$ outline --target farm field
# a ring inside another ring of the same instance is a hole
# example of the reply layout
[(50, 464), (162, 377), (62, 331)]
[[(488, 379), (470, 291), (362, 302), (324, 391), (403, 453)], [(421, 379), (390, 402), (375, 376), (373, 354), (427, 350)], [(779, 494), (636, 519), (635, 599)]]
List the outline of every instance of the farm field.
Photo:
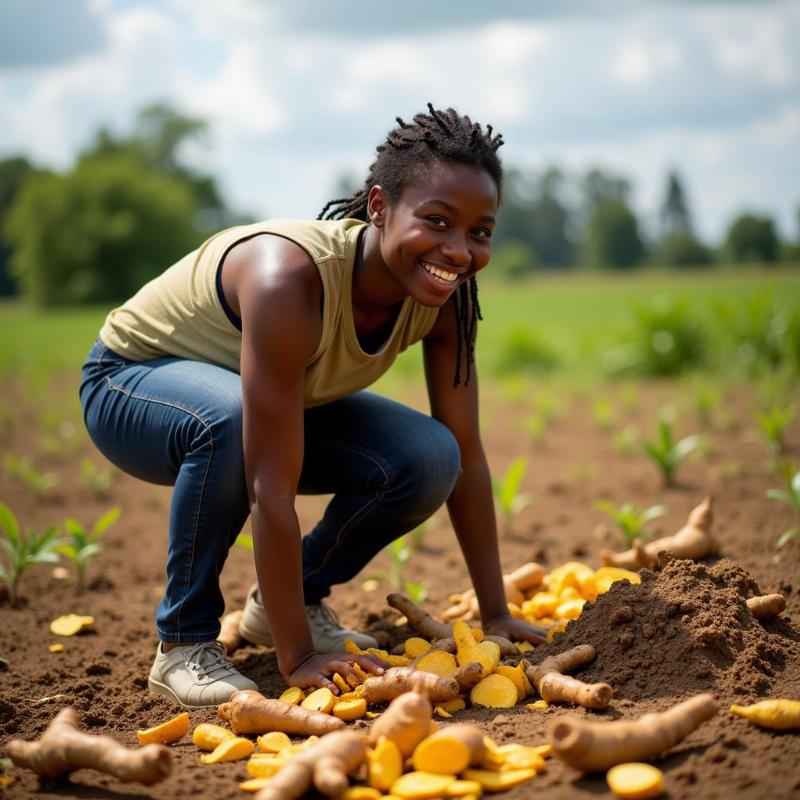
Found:
[[(695, 567), (684, 561), (645, 574), (639, 587), (622, 582), (583, 608), (582, 615), (531, 660), (576, 644), (593, 644), (598, 658), (574, 674), (587, 682), (610, 682), (616, 694), (608, 710), (594, 711), (553, 703), (545, 710), (528, 710), (523, 703), (508, 709), (466, 708), (454, 720), (475, 722), (498, 743), (544, 744), (548, 725), (556, 718), (633, 719), (707, 690), (719, 698), (720, 712), (655, 763), (665, 772), (665, 797), (680, 799), (800, 796), (800, 735), (763, 730), (728, 712), (729, 706), (772, 697), (800, 698), (800, 537), (777, 549), (780, 534), (798, 523), (789, 507), (766, 496), (783, 484), (758, 414), (771, 409), (788, 410), (780, 451), (785, 462), (800, 465), (800, 428), (796, 379), (777, 369), (746, 374), (718, 367), (735, 347), (722, 339), (723, 322), (711, 312), (716, 301), (739, 309), (765, 289), (795, 310), (800, 303), (800, 275), (785, 273), (652, 275), (640, 281), (547, 279), (512, 290), (489, 282), (481, 291), (485, 315), (480, 342), (483, 440), (494, 475), (501, 477), (517, 457), (527, 459), (520, 492), (529, 493), (529, 503), (516, 514), (500, 545), (504, 570), (535, 560), (548, 571), (570, 560), (601, 568), (601, 552), (627, 546), (595, 502), (600, 499), (646, 507), (663, 503), (667, 511), (647, 526), (654, 538), (676, 532), (703, 497), (713, 497), (713, 534), (720, 552)], [(122, 512), (101, 540), (102, 550), (87, 565), (85, 592), (76, 594), (70, 563), (40, 565), (22, 576), (19, 608), (0, 603), (0, 750), (10, 738), (36, 738), (62, 705), (75, 706), (85, 729), (136, 747), (135, 732), (170, 718), (177, 709), (147, 692), (147, 676), (156, 646), (152, 618), (163, 586), (169, 491), (108, 470), (83, 430), (77, 400), (78, 366), (106, 312), (97, 309), (42, 316), (10, 305), (0, 308), (0, 443), (5, 467), (0, 475), (0, 500), (10, 506), (23, 526), (39, 531), (72, 517), (89, 527), (114, 505)], [(624, 336), (632, 300), (646, 303), (667, 291), (687, 296), (705, 325), (708, 352), (716, 355), (685, 378), (604, 377), (603, 351), (617, 333)], [(10, 798), (212, 798), (244, 795), (236, 786), (247, 777), (244, 762), (203, 766), (188, 738), (171, 746), (176, 766), (167, 781), (148, 787), (81, 770), (65, 788), (40, 787), (32, 773), (17, 769), (3, 794)], [(448, 605), (448, 596), (470, 584), (445, 512), (439, 511), (420, 535), (399, 579), (423, 586), (427, 610), (439, 615)], [(369, 630), (390, 649), (413, 633), (385, 603), (392, 563), (385, 553), (350, 585), (335, 588), (331, 603), (346, 624)], [(538, 776), (498, 797), (611, 798), (603, 773), (586, 776), (553, 758)], [(501, 375), (498, 364), (513, 328), (530, 327), (555, 353), (556, 365), (539, 374)], [(642, 441), (656, 439), (659, 418), (672, 418), (675, 437), (700, 434), (699, 447), (677, 468), (674, 485), (665, 487), (656, 466), (642, 451)], [(244, 645), (233, 661), (270, 697), (286, 689), (271, 650)], [(233, 547), (222, 577), (228, 610), (240, 608), (255, 574), (248, 549)], [(408, 357), (378, 387), (417, 407), (426, 408), (415, 357)], [(740, 592), (784, 594), (788, 606), (779, 619), (759, 623), (742, 607)], [(72, 639), (53, 636), (48, 623), (68, 612), (94, 616), (95, 625)], [(297, 505), (304, 530), (315, 523), (327, 498), (302, 497)], [(215, 721), (214, 709), (190, 712), (192, 724)], [(617, 613), (621, 605), (632, 608), (630, 619)], [(58, 640), (64, 652), (47, 651)]]

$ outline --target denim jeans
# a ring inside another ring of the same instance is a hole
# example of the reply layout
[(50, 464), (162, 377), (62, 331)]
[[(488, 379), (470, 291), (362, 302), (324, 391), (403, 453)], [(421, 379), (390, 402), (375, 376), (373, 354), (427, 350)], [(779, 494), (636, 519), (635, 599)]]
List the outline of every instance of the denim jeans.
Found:
[[(218, 579), (228, 553), (250, 512), (242, 446), (242, 392), (240, 374), (213, 364), (172, 357), (136, 362), (120, 356), (97, 340), (83, 367), (80, 397), (87, 430), (99, 450), (121, 470), (152, 483), (174, 485), (169, 516), (167, 583), (156, 613), (157, 632), (161, 641), (184, 644), (215, 639), (224, 605)], [(381, 549), (428, 518), (449, 497), (460, 470), (459, 448), (450, 430), (432, 418), (393, 401), (364, 391), (304, 412), (304, 457), (298, 493), (334, 495), (323, 516), (302, 542), (304, 603), (317, 603), (329, 594), (331, 586), (351, 580)]]

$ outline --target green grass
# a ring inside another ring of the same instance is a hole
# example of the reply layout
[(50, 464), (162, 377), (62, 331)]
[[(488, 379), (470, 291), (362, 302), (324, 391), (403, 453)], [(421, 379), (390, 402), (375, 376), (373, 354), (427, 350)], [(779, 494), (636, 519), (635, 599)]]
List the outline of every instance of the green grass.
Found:
[[(778, 299), (800, 305), (800, 270), (785, 268), (741, 271), (728, 268), (691, 272), (647, 271), (633, 275), (622, 274), (578, 273), (564, 276), (544, 275), (518, 283), (503, 283), (493, 279), (489, 269), (481, 279), (481, 301), (485, 320), (480, 327), (478, 362), (482, 374), (495, 373), (495, 364), (512, 329), (529, 328), (552, 347), (559, 357), (559, 375), (597, 377), (601, 372), (598, 354), (629, 322), (632, 303), (649, 301), (658, 294), (683, 295), (701, 316), (708, 314), (715, 299), (731, 303), (743, 302), (757, 292), (771, 290)], [(14, 301), (0, 303), (0, 376), (41, 376), (57, 371), (78, 369), (96, 336), (108, 308), (36, 310)], [(421, 373), (420, 347), (409, 350), (377, 387), (391, 392), (411, 380), (419, 380)]]

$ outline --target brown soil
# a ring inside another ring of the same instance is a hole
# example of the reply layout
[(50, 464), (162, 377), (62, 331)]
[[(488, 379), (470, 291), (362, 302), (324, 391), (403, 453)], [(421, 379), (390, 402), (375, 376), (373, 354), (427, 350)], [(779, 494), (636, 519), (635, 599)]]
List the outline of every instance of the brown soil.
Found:
[[(598, 713), (552, 705), (545, 713), (525, 710), (467, 710), (456, 718), (477, 723), (499, 742), (543, 743), (548, 722), (563, 713), (612, 720), (664, 709), (697, 692), (712, 691), (720, 700), (721, 712), (656, 762), (666, 775), (666, 796), (671, 798), (800, 797), (800, 733), (766, 731), (728, 713), (728, 705), (779, 696), (800, 699), (800, 541), (775, 551), (776, 537), (793, 523), (789, 508), (765, 498), (766, 489), (777, 486), (764, 448), (753, 439), (754, 395), (747, 389), (730, 389), (715, 416), (710, 451), (679, 469), (679, 486), (664, 490), (652, 465), (643, 456), (624, 456), (591, 420), (592, 392), (578, 389), (561, 392), (559, 415), (542, 443), (533, 444), (524, 432), (533, 397), (511, 401), (498, 395), (485, 398), (482, 416), (486, 448), (492, 467), (500, 473), (520, 453), (531, 461), (523, 489), (533, 492), (533, 503), (516, 518), (513, 535), (502, 543), (502, 561), (507, 570), (531, 558), (551, 567), (575, 558), (600, 567), (600, 550), (623, 545), (614, 535), (595, 531), (604, 516), (592, 506), (598, 497), (645, 506), (665, 502), (670, 512), (649, 526), (656, 536), (675, 532), (705, 493), (715, 497), (714, 531), (723, 557), (697, 565), (673, 560), (661, 571), (644, 571), (641, 586), (618, 584), (583, 613), (553, 645), (553, 652), (584, 641), (597, 647), (597, 659), (578, 674), (586, 680), (610, 682), (616, 693), (610, 709)], [(57, 578), (46, 565), (24, 575), (20, 609), (0, 603), (0, 715), (0, 749), (10, 737), (36, 738), (63, 704), (77, 707), (84, 727), (135, 747), (135, 732), (172, 716), (177, 709), (147, 692), (146, 678), (156, 646), (152, 617), (164, 582), (165, 526), (170, 491), (119, 475), (106, 498), (97, 499), (82, 482), (78, 462), (88, 455), (99, 467), (103, 461), (81, 434), (73, 441), (66, 430), (46, 433), (47, 408), (79, 427), (70, 379), (33, 401), (16, 386), (3, 387), (3, 400), (18, 411), (0, 433), (1, 450), (29, 456), (40, 469), (57, 473), (60, 483), (43, 499), (35, 499), (19, 480), (0, 475), (0, 494), (24, 524), (39, 529), (72, 516), (90, 524), (113, 503), (122, 506), (122, 517), (103, 539), (103, 551), (89, 567), (89, 590), (77, 597), (69, 579)], [(67, 786), (41, 788), (32, 773), (14, 770), (15, 780), (4, 792), (10, 798), (216, 797), (241, 795), (236, 784), (246, 776), (243, 762), (205, 767), (187, 740), (172, 746), (176, 767), (168, 780), (151, 787), (124, 784), (89, 771), (76, 772)], [(450, 591), (468, 586), (466, 571), (445, 515), (439, 512), (405, 573), (409, 580), (428, 582), (428, 609), (442, 611)], [(331, 602), (346, 623), (368, 628), (391, 646), (407, 634), (381, 599), (389, 587), (368, 594), (361, 583), (387, 565), (382, 556), (350, 585), (336, 588)], [(510, 798), (611, 797), (602, 776), (585, 776), (552, 760), (544, 773), (531, 782), (500, 796)], [(663, 403), (683, 404), (685, 396), (674, 383), (643, 386), (634, 399), (614, 389), (599, 389), (617, 405), (616, 429), (633, 424), (643, 435), (654, 435), (656, 412)], [(272, 697), (285, 688), (270, 650), (247, 646), (235, 653), (236, 665)], [(235, 546), (224, 571), (223, 586), (229, 609), (240, 607), (254, 575), (250, 552)], [(97, 622), (91, 631), (64, 641), (64, 653), (49, 654), (49, 621), (68, 612), (92, 614)], [(779, 620), (759, 624), (746, 609), (745, 597), (758, 592), (783, 592), (788, 608)], [(301, 524), (311, 526), (322, 509), (325, 498), (301, 498)], [(42, 453), (45, 435), (64, 438), (61, 454)], [(796, 463), (800, 454), (800, 430), (795, 424), (787, 448)], [(215, 711), (192, 712), (192, 722), (214, 721)], [(420, 392), (410, 389), (404, 400), (423, 408)], [(679, 434), (696, 429), (686, 412)], [(549, 648), (540, 648), (533, 660), (543, 659)]]

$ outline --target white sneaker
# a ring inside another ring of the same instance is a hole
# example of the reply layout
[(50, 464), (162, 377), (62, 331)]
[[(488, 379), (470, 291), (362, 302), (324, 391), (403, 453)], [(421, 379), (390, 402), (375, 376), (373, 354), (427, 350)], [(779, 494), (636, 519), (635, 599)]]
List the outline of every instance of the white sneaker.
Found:
[[(331, 608), (323, 603), (305, 606), (315, 652), (321, 653), (336, 653), (345, 651), (345, 640), (350, 639), (361, 649), (379, 646), (377, 640), (366, 634), (344, 628), (340, 624), (338, 618)], [(257, 602), (258, 585), (254, 584), (249, 590), (239, 627), (240, 634), (250, 643), (268, 646), (273, 645), (263, 605)]]
[(227, 658), (223, 647), (219, 642), (211, 641), (193, 645), (177, 646), (165, 653), (160, 642), (147, 685), (152, 693), (167, 697), (187, 709), (197, 709), (227, 702), (234, 691), (248, 689), (258, 690), (257, 684), (237, 671)]

